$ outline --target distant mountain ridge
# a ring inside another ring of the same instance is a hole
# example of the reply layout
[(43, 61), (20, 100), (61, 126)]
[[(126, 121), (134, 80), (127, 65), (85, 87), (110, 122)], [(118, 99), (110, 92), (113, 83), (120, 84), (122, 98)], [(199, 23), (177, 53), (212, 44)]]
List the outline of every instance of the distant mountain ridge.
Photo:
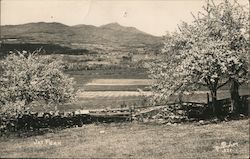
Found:
[(112, 23), (104, 25), (97, 27), (97, 26), (81, 24), (82, 25), (68, 26), (60, 23), (54, 22), (50, 23), (44, 22), (38, 22), (36, 23), (30, 23), (18, 25), (9, 25), (1, 26), (1, 38), (4, 39), (13, 38), (21, 42), (30, 42), (45, 43), (68, 44), (90, 44), (103, 45), (115, 47), (138, 47), (143, 46), (148, 47), (152, 45), (158, 45), (161, 41), (161, 37), (151, 35), (139, 30), (134, 27), (126, 27), (121, 25), (117, 23)]

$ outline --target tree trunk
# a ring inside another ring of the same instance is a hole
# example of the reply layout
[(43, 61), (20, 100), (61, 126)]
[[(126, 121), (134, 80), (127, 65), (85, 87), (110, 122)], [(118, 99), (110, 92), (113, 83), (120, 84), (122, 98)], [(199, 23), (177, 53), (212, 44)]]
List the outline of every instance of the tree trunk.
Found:
[(240, 101), (239, 90), (239, 86), (238, 82), (234, 79), (231, 79), (230, 82), (230, 87), (231, 103), (231, 112), (234, 114), (238, 114), (240, 110)]
[(211, 94), (212, 102), (212, 111), (213, 115), (218, 115), (217, 112), (218, 112), (217, 109), (217, 91), (215, 90), (210, 90)]

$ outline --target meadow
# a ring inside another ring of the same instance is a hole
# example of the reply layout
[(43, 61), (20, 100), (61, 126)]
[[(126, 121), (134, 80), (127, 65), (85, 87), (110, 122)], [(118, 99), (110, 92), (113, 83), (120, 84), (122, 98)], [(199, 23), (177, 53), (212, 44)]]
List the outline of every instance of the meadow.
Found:
[(0, 137), (0, 153), (2, 157), (14, 158), (16, 157), (21, 158), (32, 157), (38, 158), (42, 157), (63, 158), (151, 158), (153, 159), (160, 158), (227, 158), (238, 159), (249, 158), (249, 121), (246, 119), (242, 120), (226, 122), (222, 122), (218, 124), (200, 125), (196, 123), (172, 125), (163, 125), (132, 123), (93, 124), (80, 127), (61, 130), (50, 131), (44, 134), (32, 136), (25, 134), (18, 136)]

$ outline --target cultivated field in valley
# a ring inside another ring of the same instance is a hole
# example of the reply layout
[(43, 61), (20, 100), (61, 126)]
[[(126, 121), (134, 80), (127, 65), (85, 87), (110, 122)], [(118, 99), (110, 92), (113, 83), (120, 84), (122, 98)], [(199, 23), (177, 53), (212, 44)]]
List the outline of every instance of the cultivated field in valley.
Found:
[[(147, 74), (145, 70), (135, 69), (125, 70), (98, 70), (75, 72), (70, 72), (69, 75), (74, 78), (76, 82), (76, 86), (80, 91), (77, 96), (78, 102), (73, 104), (59, 107), (63, 110), (72, 109), (88, 109), (111, 108), (118, 108), (122, 106), (143, 106), (145, 103), (145, 99), (150, 97), (153, 93), (149, 91), (149, 86), (153, 81), (147, 78)], [(197, 91), (192, 94), (187, 94), (183, 96), (183, 101), (203, 102), (207, 102), (207, 95), (208, 91)], [(228, 90), (218, 90), (218, 99), (228, 98), (230, 95)], [(249, 89), (241, 89), (240, 92), (241, 95), (250, 94)], [(174, 96), (169, 100), (174, 101), (179, 101), (178, 96)]]
[[(68, 104), (57, 106), (57, 109), (61, 111), (73, 111), (77, 109), (95, 109), (116, 108), (130, 106), (146, 106), (148, 100), (152, 94), (150, 91), (149, 86), (153, 81), (148, 79), (146, 71), (141, 69), (125, 69), (119, 70), (90, 70), (74, 72), (68, 72), (69, 76), (74, 78), (75, 82), (76, 82), (75, 86), (79, 91), (77, 95), (77, 101), (72, 104)], [(187, 94), (183, 95), (182, 100), (185, 101), (199, 102), (206, 103), (207, 101), (207, 95), (208, 91), (197, 91), (192, 94)], [(228, 98), (230, 95), (228, 90), (218, 90), (218, 99)], [(41, 111), (47, 111), (54, 110), (54, 107), (46, 107), (45, 109), (40, 106), (34, 110)], [(240, 94), (243, 95), (250, 94), (249, 89), (245, 88), (240, 90)], [(180, 101), (179, 100), (178, 96), (174, 96), (170, 98), (170, 102)]]

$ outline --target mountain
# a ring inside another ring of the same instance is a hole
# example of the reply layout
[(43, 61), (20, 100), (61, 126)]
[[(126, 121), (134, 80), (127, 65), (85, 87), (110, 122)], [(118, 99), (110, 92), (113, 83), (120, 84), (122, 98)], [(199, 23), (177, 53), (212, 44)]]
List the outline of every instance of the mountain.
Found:
[(104, 25), (100, 26), (100, 28), (106, 29), (104, 28), (118, 31), (125, 31), (138, 34), (146, 34), (146, 33), (139, 30), (134, 27), (126, 27), (122, 26), (118, 23), (111, 23)]
[(8, 40), (9, 38), (13, 39), (17, 39), (17, 41), (27, 43), (31, 42), (38, 43), (60, 43), (64, 44), (69, 42), (67, 37), (73, 36), (75, 33), (69, 29), (69, 26), (59, 23), (50, 23), (40, 22), (38, 23), (30, 23), (19, 25), (9, 25), (1, 26), (1, 37)]
[(161, 42), (161, 38), (156, 36), (151, 35), (143, 32), (133, 27), (128, 27), (122, 26), (117, 23), (112, 23), (104, 25), (97, 27), (92, 25), (88, 25), (80, 24), (82, 25), (69, 26), (59, 23), (51, 23), (40, 22), (36, 23), (30, 23), (19, 25), (9, 25), (1, 26), (1, 37), (6, 40), (13, 39), (19, 42), (31, 43), (49, 43), (65, 45), (77, 44), (102, 45), (112, 47), (148, 47), (157, 45)]

